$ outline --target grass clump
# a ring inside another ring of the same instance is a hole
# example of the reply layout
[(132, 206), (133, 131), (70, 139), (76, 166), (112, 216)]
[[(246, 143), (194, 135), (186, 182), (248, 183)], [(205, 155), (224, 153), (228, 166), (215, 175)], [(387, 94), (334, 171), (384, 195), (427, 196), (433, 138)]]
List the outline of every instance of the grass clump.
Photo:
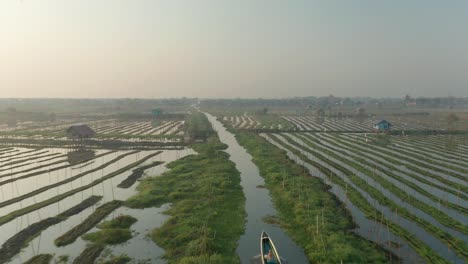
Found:
[(118, 228), (114, 229), (106, 229), (99, 231), (91, 233), (86, 234), (81, 237), (85, 240), (88, 240), (98, 244), (106, 244), (113, 245), (123, 243), (132, 238), (132, 235), (129, 229), (125, 229)]
[(226, 148), (214, 134), (205, 142), (192, 146), (199, 154), (184, 157), (167, 165), (170, 169), (161, 176), (145, 178), (137, 188), (139, 193), (127, 200), (126, 205), (135, 208), (142, 208), (171, 203), (172, 207), (165, 212), (171, 216), (163, 226), (154, 230), (151, 235), (152, 239), (160, 246), (165, 249), (165, 257), (169, 263), (239, 263), (239, 259), (236, 253), (237, 242), (244, 229), (245, 213), (244, 206), (245, 200), (240, 183), (240, 174), (230, 160), (228, 154), (222, 151)]
[(130, 226), (135, 223), (137, 219), (131, 216), (127, 215), (121, 215), (109, 221), (106, 221), (96, 226), (102, 230), (95, 232), (86, 234), (81, 237), (85, 240), (88, 240), (98, 244), (113, 245), (123, 243), (127, 241), (133, 237), (130, 230)]
[(98, 263), (105, 264), (125, 264), (130, 262), (131, 260), (131, 258), (129, 256), (125, 255), (120, 255), (122, 256), (118, 256), (106, 261), (102, 261)]
[(36, 256), (35, 256), (28, 260), (29, 261), (24, 262), (24, 264), (49, 264), (51, 261), (53, 257), (53, 255), (49, 254), (41, 254)]
[(93, 213), (80, 224), (76, 226), (58, 238), (54, 241), (56, 246), (64, 246), (73, 243), (77, 238), (91, 229), (98, 223), (113, 211), (122, 205), (121, 201), (114, 200), (106, 203), (97, 208)]
[(55, 264), (64, 263), (68, 263), (69, 259), (69, 256), (67, 255), (63, 255), (59, 256), (57, 260), (56, 259)]
[(106, 221), (98, 225), (99, 228), (104, 229), (111, 229), (118, 228), (127, 229), (136, 222), (137, 222), (137, 219), (131, 216), (127, 215), (120, 215), (115, 218), (109, 221)]
[(93, 263), (99, 256), (104, 249), (103, 245), (96, 244), (92, 244), (87, 247), (73, 262), (73, 264)]

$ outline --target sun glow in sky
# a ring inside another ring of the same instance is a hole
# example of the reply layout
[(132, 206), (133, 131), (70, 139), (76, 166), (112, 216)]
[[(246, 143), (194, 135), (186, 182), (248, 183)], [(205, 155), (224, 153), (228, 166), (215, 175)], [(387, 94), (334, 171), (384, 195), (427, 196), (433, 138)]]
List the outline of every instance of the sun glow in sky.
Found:
[(391, 96), (400, 97), (407, 93), (416, 96), (468, 96), (468, 1), (404, 0), (383, 1), (365, 0), (340, 1), (336, 0), (203, 0), (197, 1), (157, 0), (1, 0), (0, 5), (0, 97), (152, 97), (285, 97), (333, 94), (339, 96)]

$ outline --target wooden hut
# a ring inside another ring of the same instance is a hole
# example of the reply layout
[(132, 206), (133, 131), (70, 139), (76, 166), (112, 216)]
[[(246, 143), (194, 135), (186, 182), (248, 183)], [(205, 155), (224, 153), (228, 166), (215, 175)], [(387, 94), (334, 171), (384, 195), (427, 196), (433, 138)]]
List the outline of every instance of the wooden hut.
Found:
[(374, 124), (373, 128), (375, 129), (373, 130), (382, 131), (388, 131), (390, 130), (392, 125), (388, 121), (384, 120), (383, 120), (379, 122), (375, 124)]
[(77, 140), (81, 140), (94, 137), (96, 134), (89, 126), (85, 125), (74, 125), (76, 126), (72, 126), (66, 131), (67, 133), (67, 137), (70, 139)]

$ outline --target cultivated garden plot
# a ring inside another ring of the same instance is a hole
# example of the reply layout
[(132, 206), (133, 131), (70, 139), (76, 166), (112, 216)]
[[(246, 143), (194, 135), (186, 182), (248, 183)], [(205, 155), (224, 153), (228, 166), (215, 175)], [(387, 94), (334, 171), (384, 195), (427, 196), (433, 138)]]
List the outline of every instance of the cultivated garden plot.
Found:
[[(129, 209), (123, 206), (123, 202), (136, 193), (137, 180), (148, 175), (159, 175), (167, 170), (165, 164), (194, 153), (191, 149), (175, 150), (149, 150), (145, 151), (131, 150), (112, 150), (76, 151), (60, 148), (50, 149), (46, 148), (38, 149), (8, 147), (0, 149), (0, 240), (0, 263), (23, 263), (34, 256), (42, 254), (54, 254), (55, 262), (66, 257), (71, 261), (77, 258), (89, 242), (80, 237), (86, 233), (96, 231), (95, 226), (104, 219), (111, 220), (122, 214), (128, 214), (136, 218), (137, 224), (126, 232), (131, 238), (124, 247), (115, 245), (116, 254), (125, 254), (137, 260), (157, 261), (164, 252), (145, 238), (144, 231), (162, 224), (166, 218), (161, 212), (168, 209), (168, 205), (158, 208), (145, 210)], [(144, 256), (138, 255), (136, 249), (141, 249), (149, 253)], [(113, 252), (115, 246), (108, 246), (106, 250)]]
[[(466, 146), (466, 137), (462, 136), (429, 137), (424, 139), (419, 137), (379, 136), (367, 134), (297, 133), (285, 133), (281, 134), (266, 134), (263, 136), (279, 147), (288, 151), (300, 162), (308, 164), (309, 168), (324, 175), (331, 184), (345, 188), (345, 199), (364, 212), (368, 219), (373, 219), (383, 224), (394, 234), (402, 236), (421, 256), (432, 259), (441, 258), (448, 262), (463, 263), (467, 260), (468, 229), (466, 225), (468, 221), (468, 201), (467, 190), (468, 170), (464, 157), (458, 155), (464, 153)], [(437, 139), (441, 140), (440, 146), (446, 145), (445, 141), (456, 142), (445, 148), (433, 148), (427, 141), (433, 142)], [(435, 252), (438, 256), (428, 257)], [(428, 248), (432, 253), (427, 252)]]
[(245, 113), (241, 115), (232, 114), (234, 115), (219, 114), (218, 117), (223, 123), (236, 129), (257, 130), (288, 131), (339, 132), (369, 132), (373, 131), (373, 125), (384, 119), (388, 121), (392, 124), (392, 129), (397, 131), (428, 130), (447, 130), (448, 128), (445, 122), (434, 124), (427, 122), (421, 122), (420, 120), (409, 117), (392, 116), (384, 117), (380, 119), (376, 117), (372, 118), (359, 118), (341, 117), (343, 118), (318, 117), (314, 115), (278, 115), (274, 114), (258, 115), (253, 115)]
[(125, 121), (113, 119), (106, 119), (102, 120), (91, 120), (71, 122), (50, 122), (45, 125), (27, 126), (20, 126), (11, 129), (0, 131), (0, 139), (7, 145), (21, 145), (30, 146), (41, 142), (45, 145), (56, 145), (57, 141), (62, 141), (62, 145), (68, 141), (66, 131), (70, 126), (82, 124), (86, 124), (96, 132), (96, 136), (94, 140), (116, 140), (126, 142), (144, 141), (169, 143), (172, 142), (181, 142), (185, 129), (185, 120), (133, 121)]
[(247, 113), (242, 114), (244, 115), (218, 115), (219, 120), (224, 124), (236, 129), (259, 130), (289, 130), (293, 129), (293, 124), (282, 118), (278, 115), (273, 114), (255, 115), (251, 115)]
[(320, 131), (324, 132), (328, 131), (351, 132), (359, 132), (372, 131), (375, 124), (383, 119), (389, 121), (392, 125), (392, 129), (397, 130), (420, 130), (435, 129), (444, 130), (448, 127), (435, 126), (431, 126), (427, 123), (423, 123), (418, 120), (414, 120), (410, 118), (394, 117), (391, 116), (380, 119), (376, 118), (361, 118), (363, 119), (355, 118), (335, 118), (311, 116), (300, 116), (290, 115), (281, 117), (295, 125), (295, 130), (304, 131)]
[(142, 136), (163, 136), (180, 135), (180, 132), (183, 130), (185, 121), (161, 121), (156, 123), (151, 121), (131, 122), (116, 122), (106, 123), (98, 125), (92, 127), (98, 135), (119, 137), (120, 136), (133, 136), (137, 137)]

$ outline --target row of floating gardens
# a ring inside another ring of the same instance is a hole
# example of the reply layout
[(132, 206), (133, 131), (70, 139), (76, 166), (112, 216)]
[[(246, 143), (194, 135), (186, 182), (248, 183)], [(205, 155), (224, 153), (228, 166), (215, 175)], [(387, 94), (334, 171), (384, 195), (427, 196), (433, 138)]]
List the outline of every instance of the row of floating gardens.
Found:
[[(392, 137), (390, 145), (382, 146), (372, 143), (379, 139), (361, 134), (284, 133), (280, 134), (261, 134), (265, 139), (287, 152), (289, 156), (337, 189), (336, 195), (351, 208), (377, 224), (378, 230), (371, 230), (385, 235), (366, 235), (373, 240), (394, 252), (404, 254), (400, 248), (410, 245), (419, 255), (434, 262), (463, 263), (467, 257), (466, 183), (468, 151), (463, 137), (452, 137), (448, 148), (436, 138), (410, 141), (407, 137)], [(118, 151), (104, 150), (71, 152), (63, 149), (4, 147), (0, 151), (0, 186), (2, 195), (0, 205), (0, 230), (6, 239), (0, 249), (0, 262), (22, 262), (32, 257), (47, 260), (50, 256), (42, 253), (49, 251), (56, 253), (55, 259), (73, 257), (76, 263), (83, 263), (100, 256), (105, 249), (104, 244), (119, 244), (132, 237), (129, 227), (137, 221), (124, 212), (117, 214), (125, 200), (133, 193), (132, 186), (147, 169), (161, 170), (160, 163), (177, 159), (180, 151)], [(148, 129), (147, 124), (141, 124), (129, 131), (140, 129)], [(261, 255), (263, 263), (268, 263), (269, 253)], [(84, 249), (78, 257), (77, 247)], [(281, 261), (277, 253), (275, 264)], [(168, 153), (172, 157), (160, 158)], [(92, 242), (87, 248), (85, 240)], [(356, 232), (366, 237), (362, 230)], [(116, 236), (123, 240), (113, 240)], [(129, 192), (122, 188), (130, 188)]]
[[(100, 150), (76, 150), (60, 148), (32, 148), (5, 147), (0, 149), (0, 230), (1, 234), (0, 263), (48, 263), (53, 259), (66, 262), (70, 259), (74, 259), (74, 263), (90, 263), (105, 249), (105, 245), (120, 244), (126, 242), (128, 246), (119, 248), (120, 256), (107, 254), (107, 259), (126, 259), (130, 256), (135, 259), (151, 261), (161, 258), (162, 252), (155, 244), (147, 243), (142, 248), (138, 241), (145, 240), (144, 230), (150, 227), (135, 224), (137, 232), (130, 232), (130, 226), (144, 218), (160, 219), (160, 225), (166, 217), (161, 214), (165, 207), (146, 210), (136, 210), (122, 207), (124, 201), (136, 193), (134, 183), (146, 173), (159, 174), (166, 169), (161, 164), (174, 161), (185, 155), (192, 154), (192, 150), (146, 150), (142, 151)], [(83, 138), (91, 137), (95, 134), (87, 127), (70, 127), (69, 132), (76, 133)], [(149, 252), (146, 256), (138, 255), (138, 248)], [(131, 217), (126, 212), (131, 212)]]
[(366, 143), (364, 136), (360, 134), (351, 135), (320, 133), (284, 133), (282, 134), (263, 134), (265, 138), (277, 146), (287, 151), (290, 157), (304, 164), (317, 175), (321, 175), (333, 185), (339, 185), (346, 190), (341, 199), (352, 203), (370, 218), (383, 224), (389, 232), (402, 235), (419, 254), (433, 260), (446, 261), (454, 263), (464, 263), (467, 257), (467, 229), (465, 224), (468, 220), (466, 214), (466, 173), (467, 165), (456, 161), (449, 164), (449, 160), (442, 162), (432, 158), (439, 153), (433, 151), (434, 156), (419, 156), (415, 145), (416, 153), (410, 152), (408, 148), (404, 151), (398, 151)]

